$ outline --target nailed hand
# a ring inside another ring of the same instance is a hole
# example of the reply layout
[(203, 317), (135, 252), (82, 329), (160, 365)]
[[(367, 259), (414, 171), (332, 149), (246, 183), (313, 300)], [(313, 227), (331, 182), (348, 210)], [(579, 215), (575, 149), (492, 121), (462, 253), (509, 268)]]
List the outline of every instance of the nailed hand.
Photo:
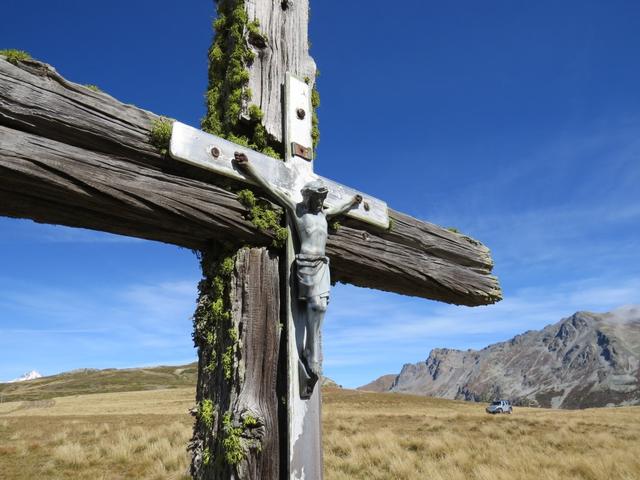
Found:
[(249, 162), (249, 160), (246, 154), (239, 152), (235, 152), (234, 155), (234, 161), (240, 168), (248, 166)]

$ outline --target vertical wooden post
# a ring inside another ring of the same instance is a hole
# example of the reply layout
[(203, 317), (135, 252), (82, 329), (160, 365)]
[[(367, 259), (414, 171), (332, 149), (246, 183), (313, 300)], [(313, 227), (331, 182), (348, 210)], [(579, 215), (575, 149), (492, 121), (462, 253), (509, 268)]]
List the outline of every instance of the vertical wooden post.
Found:
[(264, 248), (241, 248), (235, 255), (218, 251), (204, 253), (201, 259), (204, 277), (199, 286), (200, 295), (194, 321), (194, 340), (198, 348), (199, 368), (196, 401), (194, 435), (189, 448), (192, 452), (191, 474), (194, 479), (237, 480), (278, 479), (280, 474), (280, 440), (279, 436), (277, 380), (281, 325), (279, 266), (279, 258)]
[[(191, 472), (195, 479), (257, 479), (272, 480), (290, 478), (320, 479), (322, 464), (319, 431), (312, 439), (307, 429), (288, 427), (292, 418), (303, 423), (309, 413), (319, 426), (319, 384), (314, 397), (301, 403), (299, 394), (287, 389), (287, 384), (297, 383), (297, 364), (291, 369), (291, 362), (297, 362), (298, 354), (290, 342), (295, 342), (295, 329), (279, 353), (281, 327), (295, 327), (290, 313), (296, 302), (289, 297), (281, 310), (280, 288), (288, 286), (292, 255), (288, 255), (282, 263), (287, 272), (278, 272), (278, 261), (264, 249), (240, 249), (231, 261), (229, 254), (205, 252), (202, 259), (204, 279), (200, 285), (200, 295), (194, 321), (194, 339), (199, 351), (196, 423), (190, 448), (193, 454)], [(308, 30), (309, 0), (217, 0), (218, 15), (215, 22), (216, 36), (209, 52), (209, 84), (207, 92), (207, 113), (201, 124), (204, 130), (243, 144), (270, 155), (284, 157), (283, 106), (283, 87), (288, 73), (296, 75), (312, 87), (315, 81), (316, 66), (309, 54)], [(311, 455), (319, 466), (301, 472), (303, 458)]]

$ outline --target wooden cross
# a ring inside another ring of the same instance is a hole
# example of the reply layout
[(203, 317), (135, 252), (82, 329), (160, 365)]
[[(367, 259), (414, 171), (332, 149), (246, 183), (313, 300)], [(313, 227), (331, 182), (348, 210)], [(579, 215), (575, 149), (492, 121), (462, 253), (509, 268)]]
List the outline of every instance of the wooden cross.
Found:
[[(200, 348), (193, 472), (195, 478), (237, 479), (322, 478), (319, 388), (309, 400), (300, 398), (296, 376), (295, 305), (287, 290), (292, 244), (285, 253), (270, 248), (274, 233), (254, 228), (236, 194), (225, 189), (221, 173), (231, 177), (238, 172), (211, 171), (171, 159), (151, 141), (151, 132), (160, 117), (69, 81), (38, 61), (7, 62), (0, 56), (0, 215), (104, 231), (170, 243), (204, 252), (200, 305), (210, 307), (206, 300), (213, 287), (212, 243), (246, 243), (253, 247), (239, 250), (225, 280), (228, 306), (216, 345), (221, 349), (216, 365)], [(457, 304), (482, 306), (501, 299), (498, 281), (491, 274), (493, 264), (488, 249), (475, 240), (402, 214), (365, 195), (369, 211), (362, 205), (327, 242), (327, 255), (331, 258), (332, 280)], [(301, 78), (315, 78), (315, 66), (308, 54), (307, 28), (308, 0), (280, 2), (257, 0), (244, 4), (248, 17), (260, 21), (264, 41), (256, 42), (257, 58), (248, 68), (253, 100), (264, 111), (263, 126), (288, 148), (287, 161), (297, 152), (295, 162), (305, 173), (289, 177), (292, 196), (300, 179), (313, 174), (304, 142), (283, 132), (281, 87), (288, 71)], [(196, 162), (199, 154), (210, 163), (216, 146), (220, 158), (239, 148), (217, 138), (196, 155), (186, 154), (182, 160)], [(195, 139), (182, 145), (195, 145), (208, 137), (193, 133)], [(189, 132), (189, 128), (174, 124), (174, 129)]]
[[(173, 124), (170, 146), (170, 154), (173, 158), (236, 180), (256, 183), (234, 164), (234, 158), (241, 154), (250, 159), (253, 171), (295, 203), (302, 202), (302, 188), (310, 182), (319, 181), (329, 190), (324, 206), (329, 207), (345, 204), (350, 198), (359, 197), (363, 200), (347, 212), (349, 216), (383, 230), (389, 229), (388, 209), (385, 202), (325, 178), (320, 177), (313, 172), (312, 144), (311, 99), (311, 87), (302, 80), (288, 73), (283, 86), (285, 95), (283, 116), (285, 144), (291, 147), (286, 149), (285, 161), (279, 160), (177, 122)], [(302, 360), (304, 347), (309, 335), (303, 312), (293, 293), (296, 287), (293, 274), (295, 253), (294, 243), (295, 229), (290, 227), (287, 247), (285, 275), (287, 315), (287, 351), (288, 383), (287, 387), (288, 423), (288, 446), (289, 468), (292, 478), (322, 478), (321, 423), (320, 392), (316, 385), (317, 377), (308, 371)]]

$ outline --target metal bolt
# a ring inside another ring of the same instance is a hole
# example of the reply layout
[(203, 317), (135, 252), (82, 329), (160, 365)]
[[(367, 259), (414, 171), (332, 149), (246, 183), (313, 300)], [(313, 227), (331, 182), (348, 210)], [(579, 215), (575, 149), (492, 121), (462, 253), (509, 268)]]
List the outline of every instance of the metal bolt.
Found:
[(213, 147), (212, 147), (210, 151), (211, 155), (215, 158), (217, 158), (220, 156), (221, 152), (219, 148), (215, 146)]
[(368, 202), (364, 202), (363, 206), (365, 211), (369, 211), (370, 210), (370, 206)]
[(306, 114), (305, 110), (301, 108), (298, 108), (296, 112), (297, 114), (298, 119), (302, 120), (303, 119), (305, 118)]

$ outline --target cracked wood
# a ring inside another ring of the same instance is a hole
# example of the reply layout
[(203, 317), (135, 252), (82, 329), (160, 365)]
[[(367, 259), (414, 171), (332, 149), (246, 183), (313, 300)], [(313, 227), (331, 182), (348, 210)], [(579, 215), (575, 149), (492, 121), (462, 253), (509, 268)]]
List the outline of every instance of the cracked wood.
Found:
[[(272, 238), (268, 233), (257, 231), (245, 217), (245, 210), (234, 194), (223, 188), (225, 181), (211, 174), (165, 158), (147, 140), (156, 114), (120, 102), (105, 93), (93, 91), (64, 79), (51, 66), (35, 61), (20, 62), (17, 67), (0, 58), (0, 215), (98, 230), (174, 244), (195, 249), (203, 249), (213, 240), (237, 240), (259, 246), (270, 245)], [(389, 231), (380, 231), (350, 220), (328, 239), (327, 251), (332, 263), (332, 276), (336, 281), (456, 304), (479, 305), (494, 303), (502, 297), (498, 281), (491, 273), (493, 265), (489, 250), (479, 242), (437, 226), (391, 210), (393, 228)]]

